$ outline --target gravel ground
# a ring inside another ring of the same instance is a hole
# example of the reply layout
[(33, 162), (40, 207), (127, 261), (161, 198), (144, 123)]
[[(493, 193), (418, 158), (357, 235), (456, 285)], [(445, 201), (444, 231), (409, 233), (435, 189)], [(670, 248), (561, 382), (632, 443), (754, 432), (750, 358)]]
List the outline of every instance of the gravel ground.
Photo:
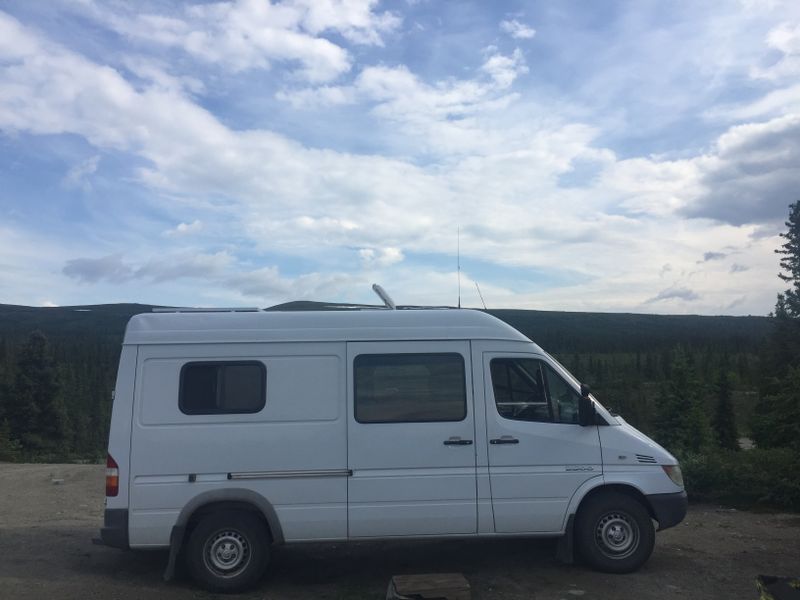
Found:
[[(553, 557), (555, 545), (552, 541), (516, 540), (371, 543), (340, 545), (304, 545), (274, 548), (272, 566), (258, 590), (239, 597), (272, 599), (383, 598), (392, 574), (450, 572), (462, 572), (470, 581), (475, 599), (614, 599), (717, 598), (734, 599), (758, 598), (754, 584), (756, 574), (800, 575), (800, 515), (741, 512), (707, 505), (692, 505), (684, 524), (658, 534), (654, 555), (641, 571), (623, 577), (596, 573), (580, 566), (560, 565)], [(126, 552), (91, 544), (102, 523), (104, 467), (96, 465), (34, 465), (0, 464), (0, 597), (20, 599), (61, 598), (146, 599), (215, 598), (195, 588), (184, 578), (168, 584), (160, 580), (167, 554), (159, 552)]]

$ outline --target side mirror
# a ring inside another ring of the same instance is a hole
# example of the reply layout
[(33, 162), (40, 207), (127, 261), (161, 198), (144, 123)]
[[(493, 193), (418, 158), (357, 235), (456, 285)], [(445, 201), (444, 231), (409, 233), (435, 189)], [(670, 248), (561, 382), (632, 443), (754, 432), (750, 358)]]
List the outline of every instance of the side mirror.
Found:
[(578, 421), (581, 426), (585, 426), (594, 425), (596, 422), (596, 413), (594, 404), (589, 396), (590, 392), (589, 386), (585, 384), (581, 384), (581, 395), (578, 408)]

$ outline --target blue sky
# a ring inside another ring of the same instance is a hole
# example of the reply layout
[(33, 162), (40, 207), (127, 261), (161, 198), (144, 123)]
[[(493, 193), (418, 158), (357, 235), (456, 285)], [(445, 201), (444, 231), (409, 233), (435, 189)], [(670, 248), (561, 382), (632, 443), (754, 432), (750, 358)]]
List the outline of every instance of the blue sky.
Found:
[(793, 2), (742, 0), (727, 2), (473, 2), (316, 0), (192, 3), (67, 0), (45, 3), (5, 2), (0, 9), (0, 303), (59, 305), (130, 301), (177, 305), (269, 305), (295, 299), (372, 302), (371, 282), (380, 282), (401, 304), (455, 304), (457, 291), (456, 247), (460, 227), (463, 303), (478, 307), (477, 281), (489, 306), (568, 310), (719, 314), (767, 314), (782, 287), (775, 253), (789, 204), (800, 197), (800, 4)]

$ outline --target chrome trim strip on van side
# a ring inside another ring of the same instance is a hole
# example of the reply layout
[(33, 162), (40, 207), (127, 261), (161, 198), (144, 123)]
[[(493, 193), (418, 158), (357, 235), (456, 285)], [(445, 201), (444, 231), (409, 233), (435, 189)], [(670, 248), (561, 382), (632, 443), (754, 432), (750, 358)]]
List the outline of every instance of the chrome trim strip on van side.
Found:
[(293, 478), (328, 477), (349, 477), (353, 474), (352, 470), (346, 469), (330, 469), (328, 470), (304, 470), (282, 471), (247, 472), (241, 473), (228, 473), (227, 478), (230, 480), (242, 480), (272, 478), (272, 479)]

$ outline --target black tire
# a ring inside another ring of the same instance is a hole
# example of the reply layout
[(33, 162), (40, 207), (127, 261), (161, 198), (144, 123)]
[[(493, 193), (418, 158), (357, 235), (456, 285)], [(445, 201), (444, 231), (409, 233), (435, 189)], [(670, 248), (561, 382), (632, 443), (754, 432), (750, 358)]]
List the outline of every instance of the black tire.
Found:
[(619, 492), (607, 491), (590, 498), (579, 509), (575, 524), (575, 541), (579, 554), (589, 565), (598, 570), (611, 573), (628, 573), (639, 569), (649, 558), (653, 550), (655, 539), (655, 530), (647, 509), (636, 499)]
[(251, 513), (235, 511), (218, 511), (203, 517), (191, 532), (185, 550), (185, 557), (189, 571), (196, 582), (209, 591), (230, 593), (243, 591), (254, 587), (263, 576), (269, 559), (268, 533), (264, 523), (259, 517)]

